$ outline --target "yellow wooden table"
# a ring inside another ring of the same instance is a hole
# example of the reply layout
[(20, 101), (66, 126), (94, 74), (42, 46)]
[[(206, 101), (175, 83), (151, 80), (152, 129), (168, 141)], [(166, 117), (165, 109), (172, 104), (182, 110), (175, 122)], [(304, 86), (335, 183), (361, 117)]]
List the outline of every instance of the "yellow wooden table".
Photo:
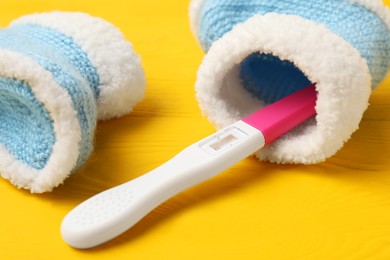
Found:
[(74, 206), (101, 191), (137, 177), (163, 163), (186, 146), (212, 133), (215, 129), (201, 114), (194, 96), (194, 84), (198, 67), (204, 54), (189, 31), (188, 0), (145, 0), (141, 1), (101, 0), (70, 0), (64, 1), (34, 0), (1, 0), (0, 25), (4, 27), (12, 20), (27, 13), (56, 10), (82, 11), (104, 18), (119, 27), (142, 57), (148, 81), (146, 98), (125, 118), (99, 123), (97, 131), (95, 151), (85, 168), (70, 178), (52, 193), (36, 195), (17, 189), (4, 180), (0, 179), (0, 259), (390, 259), (390, 79), (386, 80), (373, 94), (360, 128), (342, 150), (325, 163), (311, 166), (281, 166), (257, 161), (253, 158), (247, 159), (215, 178), (175, 197), (156, 209), (132, 229), (116, 239), (95, 249), (82, 251), (70, 248), (62, 241), (59, 230), (61, 220)]

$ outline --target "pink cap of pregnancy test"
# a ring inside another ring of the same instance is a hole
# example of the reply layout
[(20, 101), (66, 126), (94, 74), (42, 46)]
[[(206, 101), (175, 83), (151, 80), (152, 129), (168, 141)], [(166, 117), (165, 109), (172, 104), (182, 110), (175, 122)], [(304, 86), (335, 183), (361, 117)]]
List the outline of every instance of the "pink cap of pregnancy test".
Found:
[(315, 108), (317, 97), (317, 93), (315, 89), (315, 84), (312, 84), (258, 111), (241, 120), (254, 127), (262, 132), (265, 138), (266, 145), (272, 142), (279, 137), (316, 114)]

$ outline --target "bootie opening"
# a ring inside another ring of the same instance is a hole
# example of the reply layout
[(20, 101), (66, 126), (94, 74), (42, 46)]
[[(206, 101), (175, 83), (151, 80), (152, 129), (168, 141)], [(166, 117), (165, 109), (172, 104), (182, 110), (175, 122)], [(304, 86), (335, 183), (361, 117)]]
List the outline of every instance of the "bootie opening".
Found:
[(298, 127), (261, 150), (256, 154), (260, 159), (280, 163), (301, 163), (305, 164), (318, 163), (335, 154), (358, 127), (368, 103), (368, 99), (371, 92), (371, 79), (367, 63), (359, 53), (357, 49), (325, 27), (297, 16), (271, 13), (263, 16), (254, 16), (244, 23), (236, 25), (233, 30), (227, 33), (213, 44), (206, 55), (199, 69), (196, 85), (197, 98), (204, 113), (218, 128), (226, 126), (312, 83), (316, 83), (318, 95), (316, 106), (317, 116)]
[(219, 87), (219, 91), (213, 94), (220, 102), (218, 106), (220, 111), (228, 112), (222, 117), (219, 113), (217, 120), (222, 121), (217, 127), (223, 127), (287, 96), (311, 84), (313, 84), (302, 71), (289, 60), (283, 60), (279, 57), (275, 55), (256, 51), (246, 56), (243, 55), (242, 60), (235, 62), (230, 69), (225, 72), (221, 77), (221, 82)]
[(8, 78), (0, 78), (0, 98), (1, 102), (0, 111), (0, 144), (5, 146), (8, 151), (19, 160), (31, 167), (39, 170), (45, 167), (52, 152), (52, 148), (55, 141), (55, 137), (52, 120), (43, 105), (38, 102), (32, 93), (30, 88), (26, 82)]
[(250, 55), (241, 62), (240, 67), (240, 79), (244, 88), (255, 97), (263, 101), (267, 104), (273, 103), (299, 90), (308, 85), (312, 84), (302, 71), (291, 62), (286, 60), (282, 60), (278, 57), (271, 54), (266, 54), (257, 52)]

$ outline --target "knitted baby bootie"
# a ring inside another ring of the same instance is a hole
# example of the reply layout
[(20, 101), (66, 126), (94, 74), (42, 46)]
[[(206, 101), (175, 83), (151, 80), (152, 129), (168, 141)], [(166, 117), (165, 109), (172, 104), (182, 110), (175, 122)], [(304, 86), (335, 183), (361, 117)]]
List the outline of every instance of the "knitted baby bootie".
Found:
[(257, 153), (259, 159), (280, 163), (300, 163), (307, 164), (320, 162), (333, 155), (339, 150), (357, 128), (368, 105), (368, 100), (371, 92), (383, 79), (388, 71), (390, 60), (390, 13), (380, 0), (192, 0), (190, 7), (190, 14), (192, 29), (202, 47), (207, 53), (199, 69), (196, 85), (197, 97), (202, 108), (212, 122), (221, 127), (229, 124), (256, 110), (312, 83), (317, 83), (318, 100), (316, 106), (317, 116)]
[(139, 58), (133, 51), (131, 46), (114, 26), (100, 19), (81, 13), (52, 12), (25, 16), (18, 19), (0, 33), (0, 174), (18, 187), (28, 189), (36, 193), (48, 191), (57, 186), (73, 171), (83, 165), (92, 151), (95, 127), (97, 119), (107, 119), (120, 116), (130, 112), (132, 108), (144, 95), (145, 79)]

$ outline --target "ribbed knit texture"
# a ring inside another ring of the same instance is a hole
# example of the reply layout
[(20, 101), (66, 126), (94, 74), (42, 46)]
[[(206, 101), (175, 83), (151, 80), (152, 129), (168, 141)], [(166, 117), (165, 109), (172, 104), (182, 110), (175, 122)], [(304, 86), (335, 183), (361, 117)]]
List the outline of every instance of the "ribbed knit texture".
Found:
[[(296, 15), (323, 25), (348, 42), (359, 51), (368, 64), (372, 78), (372, 87), (376, 87), (384, 78), (390, 65), (390, 36), (387, 27), (377, 15), (360, 5), (341, 0), (310, 0), (304, 1), (296, 0), (205, 0), (200, 16), (200, 26), (198, 33), (202, 47), (206, 51), (210, 48), (211, 44), (233, 28), (233, 26), (246, 20), (256, 14), (262, 15), (271, 12), (282, 14)], [(309, 82), (307, 79), (302, 79), (302, 74), (292, 63), (288, 64), (276, 57), (268, 55), (254, 54), (241, 64), (241, 77), (245, 88), (260, 99), (270, 103), (299, 89)], [(274, 68), (277, 72), (270, 68)]]
[[(34, 59), (38, 64), (51, 73), (57, 84), (66, 90), (72, 98), (74, 109), (76, 110), (81, 129), (81, 139), (79, 155), (76, 168), (82, 165), (91, 153), (93, 146), (93, 139), (96, 123), (96, 99), (99, 94), (99, 76), (85, 53), (73, 42), (72, 38), (52, 29), (35, 25), (17, 25), (0, 32), (0, 47), (21, 53)], [(23, 162), (36, 169), (43, 169), (51, 154), (51, 148), (55, 141), (51, 119), (43, 104), (35, 100), (30, 88), (29, 83), (0, 77), (0, 87), (1, 91), (0, 98), (1, 107), (0, 142), (6, 146), (10, 153)]]
[(52, 152), (52, 147), (55, 141), (55, 137), (52, 125), (52, 121), (48, 112), (36, 99), (27, 83), (22, 81), (8, 78), (0, 78), (0, 143), (4, 144), (6, 147), (15, 157), (34, 168), (39, 169), (43, 168)]

